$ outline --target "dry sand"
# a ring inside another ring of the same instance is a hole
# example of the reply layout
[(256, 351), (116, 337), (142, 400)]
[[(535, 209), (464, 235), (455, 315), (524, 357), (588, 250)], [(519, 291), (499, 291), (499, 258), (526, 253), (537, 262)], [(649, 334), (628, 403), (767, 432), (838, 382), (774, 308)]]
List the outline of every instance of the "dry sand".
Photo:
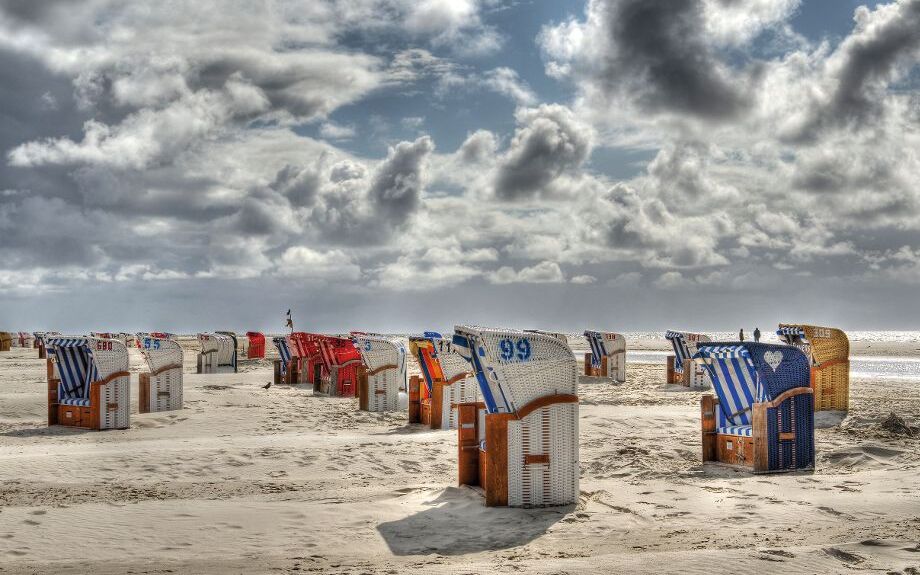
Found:
[[(839, 425), (817, 431), (818, 460), (816, 473), (757, 476), (700, 462), (699, 393), (663, 387), (663, 365), (630, 364), (625, 385), (586, 380), (581, 382), (581, 499), (576, 507), (535, 510), (486, 508), (477, 490), (455, 487), (456, 439), (454, 433), (406, 425), (405, 414), (377, 415), (356, 411), (356, 400), (313, 397), (308, 388), (259, 388), (272, 378), (269, 361), (245, 363), (239, 375), (194, 375), (193, 352), (186, 355), (185, 410), (162, 414), (133, 415), (130, 431), (86, 432), (46, 427), (44, 364), (31, 349), (0, 353), (0, 573), (478, 573), (501, 572), (552, 573), (753, 573), (920, 572), (920, 441), (884, 430), (879, 424), (894, 410), (914, 426), (920, 424), (920, 381), (854, 380), (850, 415)], [(141, 369), (140, 356), (132, 349), (134, 371)]]

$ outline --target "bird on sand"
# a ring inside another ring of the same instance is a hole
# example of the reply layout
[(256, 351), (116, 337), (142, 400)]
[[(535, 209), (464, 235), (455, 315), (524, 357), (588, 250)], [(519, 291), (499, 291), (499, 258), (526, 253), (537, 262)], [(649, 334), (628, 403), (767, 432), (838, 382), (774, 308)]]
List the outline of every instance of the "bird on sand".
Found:
[(263, 389), (269, 389), (271, 387), (272, 383), (271, 381), (266, 384), (267, 385), (262, 386)]

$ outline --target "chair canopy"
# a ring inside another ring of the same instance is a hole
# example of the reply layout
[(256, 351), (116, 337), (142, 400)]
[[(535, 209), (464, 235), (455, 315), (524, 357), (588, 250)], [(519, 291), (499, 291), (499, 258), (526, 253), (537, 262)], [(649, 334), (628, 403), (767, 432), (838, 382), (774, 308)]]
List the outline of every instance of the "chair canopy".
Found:
[(388, 365), (395, 365), (399, 372), (406, 373), (407, 363), (406, 355), (407, 355), (406, 347), (400, 339), (396, 338), (377, 335), (355, 335), (353, 345), (359, 352), (366, 367), (372, 371)]
[(139, 346), (151, 372), (156, 372), (166, 367), (175, 365), (181, 367), (183, 362), (183, 352), (179, 343), (173, 340), (146, 335), (139, 338)]
[(470, 363), (479, 383), (486, 409), (490, 413), (513, 413), (537, 399), (558, 394), (577, 395), (577, 369), (575, 359), (568, 345), (553, 335), (530, 332), (461, 325), (455, 327), (453, 342), (455, 350)]
[(418, 361), (424, 377), (427, 390), (431, 394), (434, 381), (439, 379), (445, 381), (449, 381), (470, 371), (470, 365), (468, 361), (457, 353), (453, 348), (451, 340), (445, 339), (439, 332), (426, 332), (421, 336), (413, 336), (409, 338), (410, 351)]
[(76, 405), (89, 405), (90, 383), (106, 378), (115, 372), (128, 370), (128, 358), (127, 349), (123, 342), (117, 340), (86, 337), (53, 336), (46, 339), (45, 344), (51, 355), (55, 358), (59, 377), (58, 398), (61, 403), (68, 403)]
[(198, 334), (198, 339), (201, 346), (201, 353), (217, 352), (217, 364), (220, 366), (229, 366), (236, 367), (236, 353), (235, 338), (226, 333), (219, 332), (217, 333), (202, 333)]
[(692, 358), (694, 354), (691, 350), (689, 344), (692, 343), (709, 342), (710, 338), (706, 335), (697, 333), (668, 330), (665, 335), (666, 339), (670, 341), (675, 353), (674, 370), (681, 374), (683, 370), (683, 362)]
[(328, 335), (318, 335), (317, 342), (320, 353), (320, 357), (324, 366), (327, 371), (332, 367), (336, 366), (340, 367), (353, 362), (360, 362), (362, 358), (360, 351), (356, 348), (353, 342), (350, 338)]
[(781, 340), (802, 350), (808, 355), (814, 365), (818, 366), (833, 361), (845, 361), (849, 359), (849, 342), (845, 332), (839, 329), (800, 324), (780, 324), (777, 333)]
[(602, 357), (611, 356), (618, 353), (625, 353), (626, 349), (626, 341), (623, 335), (616, 333), (586, 330), (584, 334), (592, 352), (591, 362), (593, 367), (600, 367), (602, 363)]
[(786, 345), (746, 342), (700, 343), (695, 357), (701, 358), (709, 374), (719, 401), (721, 415), (719, 428), (751, 426), (752, 422), (752, 407), (755, 402), (771, 401), (789, 389), (809, 386), (810, 374), (808, 359), (801, 350)]
[(291, 336), (278, 336), (271, 338), (279, 353), (280, 359), (280, 369), (282, 375), (286, 374), (288, 365), (293, 357), (299, 357), (298, 353), (299, 349), (291, 340)]

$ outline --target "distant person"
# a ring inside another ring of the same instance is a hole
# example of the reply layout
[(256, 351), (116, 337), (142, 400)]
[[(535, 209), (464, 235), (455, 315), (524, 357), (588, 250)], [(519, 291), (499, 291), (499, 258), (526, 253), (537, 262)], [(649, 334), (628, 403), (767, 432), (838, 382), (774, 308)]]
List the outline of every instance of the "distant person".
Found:
[(755, 327), (755, 329), (753, 333), (755, 343), (759, 343), (760, 341), (761, 333), (758, 327)]
[(744, 340), (744, 332), (742, 327), (739, 332), (739, 341), (743, 342)]

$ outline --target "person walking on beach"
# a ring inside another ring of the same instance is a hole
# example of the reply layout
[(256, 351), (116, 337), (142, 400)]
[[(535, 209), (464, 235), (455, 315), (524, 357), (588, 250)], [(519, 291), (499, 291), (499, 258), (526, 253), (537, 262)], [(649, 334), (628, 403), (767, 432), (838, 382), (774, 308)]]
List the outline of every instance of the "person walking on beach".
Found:
[(755, 329), (753, 333), (755, 343), (759, 343), (760, 341), (761, 333), (759, 329), (759, 327), (755, 327)]
[(739, 332), (739, 341), (743, 342), (744, 340), (744, 331), (742, 327)]

